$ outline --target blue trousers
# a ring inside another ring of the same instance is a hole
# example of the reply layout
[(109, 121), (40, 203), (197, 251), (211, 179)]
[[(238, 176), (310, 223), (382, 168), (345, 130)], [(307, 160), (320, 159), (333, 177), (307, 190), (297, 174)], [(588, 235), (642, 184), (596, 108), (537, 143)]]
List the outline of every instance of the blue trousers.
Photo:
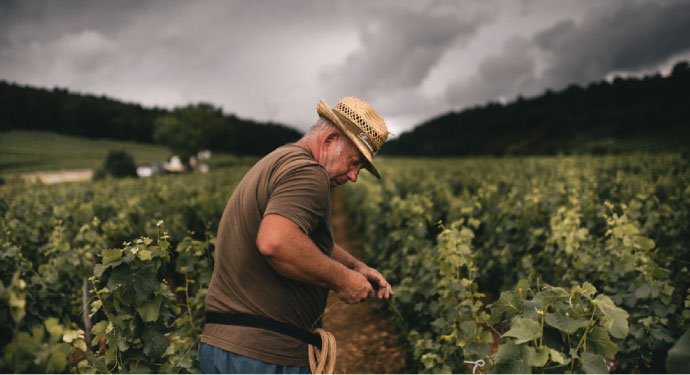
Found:
[(199, 355), (200, 361), (200, 373), (209, 374), (243, 373), (246, 374), (309, 374), (310, 370), (308, 366), (303, 367), (278, 365), (265, 362), (230, 352), (202, 342), (200, 345), (200, 351)]

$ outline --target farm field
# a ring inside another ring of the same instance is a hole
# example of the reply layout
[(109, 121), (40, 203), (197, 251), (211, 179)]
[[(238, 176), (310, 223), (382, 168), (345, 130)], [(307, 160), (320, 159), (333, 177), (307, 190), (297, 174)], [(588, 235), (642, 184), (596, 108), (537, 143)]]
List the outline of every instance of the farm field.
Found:
[(138, 165), (168, 160), (171, 154), (165, 147), (156, 145), (110, 140), (93, 140), (86, 138), (69, 136), (43, 131), (14, 131), (0, 132), (0, 174), (79, 169), (94, 169), (102, 165), (103, 161), (110, 150), (124, 150), (131, 154)]
[(624, 156), (602, 156), (451, 159), (386, 159), (380, 171), (385, 178), (378, 182), (364, 174), (358, 183), (347, 186), (347, 204), (350, 209), (351, 232), (358, 234), (364, 259), (384, 273), (397, 291), (395, 303), (404, 318), (399, 325), (418, 372), (470, 372), (474, 370), (512, 373), (533, 372), (656, 372), (667, 372), (667, 351), (686, 333), (674, 353), (682, 349), (686, 356), (680, 363), (672, 354), (668, 360), (670, 369), (686, 372), (690, 316), (690, 276), (688, 272), (690, 249), (690, 164), (680, 156), (635, 154)]
[[(383, 158), (377, 165), (384, 178), (379, 181), (362, 172), (358, 181), (343, 188), (351, 235), (358, 240), (362, 257), (385, 274), (397, 292), (391, 303), (401, 314), (397, 324), (411, 360), (406, 361), (412, 372), (530, 372), (666, 372), (666, 355), (687, 329), (690, 316), (688, 257), (690, 210), (690, 165), (680, 155), (642, 155), (538, 158), (414, 159)], [(26, 187), (0, 187), (0, 353), (0, 369), (6, 372), (198, 372), (198, 337), (204, 322), (203, 303), (211, 272), (216, 229), (228, 197), (249, 166), (243, 165), (204, 173)]]
[(140, 179), (129, 179), (0, 188), (0, 272), (2, 276), (0, 290), (0, 351), (0, 368), (5, 372), (198, 372), (198, 338), (203, 322), (204, 287), (210, 279), (214, 238), (221, 213), (235, 186), (248, 167), (236, 167), (200, 174), (169, 175)]
[[(108, 152), (112, 150), (124, 150), (132, 156), (137, 166), (168, 161), (172, 154), (167, 148), (158, 145), (102, 139), (96, 140), (80, 137), (74, 137), (43, 131), (14, 131), (0, 132), (0, 177), (21, 177), (29, 181), (42, 180), (47, 183), (84, 180), (90, 179), (95, 169), (101, 167)], [(210, 159), (203, 161), (212, 169), (245, 165), (251, 165), (259, 158), (252, 156), (237, 156), (225, 153), (213, 153)]]

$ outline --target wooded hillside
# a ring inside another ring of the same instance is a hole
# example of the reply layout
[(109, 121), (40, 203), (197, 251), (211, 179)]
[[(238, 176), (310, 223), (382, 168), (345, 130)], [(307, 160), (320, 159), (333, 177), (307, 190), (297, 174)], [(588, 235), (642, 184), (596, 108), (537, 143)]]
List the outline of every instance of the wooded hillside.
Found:
[(690, 67), (687, 61), (676, 64), (671, 74), (665, 77), (658, 74), (641, 78), (616, 78), (611, 82), (603, 81), (583, 87), (574, 84), (559, 92), (548, 91), (537, 97), (527, 99), (521, 98), (505, 105), (494, 103), (457, 112), (451, 112), (432, 119), (386, 144), (382, 150), (382, 154), (428, 156), (511, 155), (574, 153), (615, 153), (633, 151), (663, 151), (687, 149), (690, 142)]
[(138, 104), (126, 103), (103, 96), (78, 94), (61, 88), (47, 89), (38, 88), (0, 81), (0, 131), (15, 130), (44, 130), (62, 134), (94, 138), (123, 140), (153, 143), (155, 139), (156, 122), (189, 113), (214, 116), (214, 127), (194, 128), (197, 143), (193, 146), (240, 155), (262, 155), (285, 143), (297, 140), (302, 135), (299, 131), (281, 124), (265, 123), (242, 119), (230, 114), (224, 114), (221, 109), (208, 104), (195, 104), (171, 110), (159, 108), (147, 108)]

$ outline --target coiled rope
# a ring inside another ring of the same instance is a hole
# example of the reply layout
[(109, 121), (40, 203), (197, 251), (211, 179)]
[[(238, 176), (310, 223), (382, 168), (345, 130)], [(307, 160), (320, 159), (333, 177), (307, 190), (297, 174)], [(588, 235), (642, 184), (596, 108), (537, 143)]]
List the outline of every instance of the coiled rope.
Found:
[[(333, 334), (321, 328), (315, 328), (312, 332), (319, 334), (322, 340), (322, 345), (321, 349), (312, 345), (308, 345), (308, 352), (311, 374), (323, 373), (333, 374), (336, 360), (337, 349), (336, 348), (336, 341)], [(312, 329), (320, 319), (331, 309), (344, 301), (338, 301), (325, 309), (312, 325)], [(388, 303), (401, 320), (405, 321), (402, 316), (388, 298), (387, 300)], [(475, 370), (477, 367), (475, 363)]]
[(465, 359), (464, 363), (474, 365), (472, 374), (476, 374), (477, 369), (482, 367), (485, 365), (485, 361), (481, 359), (480, 359), (476, 361), (466, 361)]
[(313, 332), (320, 335), (322, 343), (321, 349), (312, 345), (308, 345), (308, 354), (311, 374), (333, 374), (334, 372), (335, 363), (337, 354), (336, 341), (332, 333), (320, 328), (316, 328)]

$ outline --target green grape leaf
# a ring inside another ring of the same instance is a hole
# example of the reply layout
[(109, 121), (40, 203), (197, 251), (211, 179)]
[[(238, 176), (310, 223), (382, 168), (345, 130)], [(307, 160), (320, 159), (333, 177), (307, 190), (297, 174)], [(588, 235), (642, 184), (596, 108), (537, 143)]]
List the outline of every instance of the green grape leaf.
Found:
[(690, 366), (690, 329), (688, 329), (668, 352), (666, 360), (666, 368), (669, 373), (687, 373)]
[(144, 354), (150, 357), (155, 358), (160, 357), (164, 353), (168, 346), (169, 342), (167, 338), (159, 331), (155, 328), (151, 327), (147, 327), (142, 336), (143, 344), (144, 344), (143, 348)]
[(58, 344), (50, 348), (50, 356), (47, 368), (47, 372), (52, 372), (56, 373), (63, 372), (67, 365), (67, 357), (72, 350), (70, 346), (66, 344)]
[(570, 359), (567, 356), (567, 355), (556, 350), (549, 348), (548, 347), (548, 351), (552, 361), (556, 362), (562, 365), (566, 365), (566, 364), (570, 363)]
[(561, 331), (571, 334), (575, 333), (579, 329), (584, 327), (588, 325), (589, 320), (585, 319), (573, 319), (559, 312), (554, 313), (547, 313), (545, 316), (545, 322), (549, 325)]
[(496, 324), (501, 321), (503, 315), (506, 314), (506, 318), (509, 319), (517, 313), (521, 312), (522, 308), (522, 301), (517, 293), (509, 291), (505, 291), (500, 294), (499, 299), (491, 305), (491, 317), (489, 321), (490, 325)]
[(161, 302), (160, 296), (147, 301), (143, 304), (137, 308), (137, 312), (141, 317), (144, 322), (153, 322), (158, 320), (159, 313)]
[(131, 280), (129, 268), (126, 264), (116, 266), (110, 274), (107, 285), (109, 290), (114, 291), (120, 286), (124, 286), (128, 284)]
[(85, 339), (75, 339), (72, 344), (74, 347), (79, 349), (85, 352), (88, 350), (86, 343), (84, 340)]
[(591, 283), (587, 282), (585, 282), (581, 287), (579, 286), (574, 286), (571, 290), (571, 295), (578, 293), (582, 295), (590, 298), (596, 293), (596, 289)]
[(95, 335), (99, 335), (106, 331), (107, 326), (108, 328), (109, 323), (107, 320), (103, 320), (93, 325), (92, 329), (91, 330), (91, 334)]
[(639, 287), (635, 290), (634, 295), (636, 300), (638, 300), (650, 298), (652, 291), (651, 287), (648, 283), (644, 283)]
[(149, 267), (145, 267), (138, 270), (132, 277), (132, 282), (136, 297), (135, 298), (135, 302), (138, 306), (148, 300), (152, 293), (159, 288), (159, 282), (156, 273)]
[(516, 343), (519, 344), (527, 342), (539, 337), (540, 335), (540, 324), (536, 321), (526, 318), (518, 318), (512, 321), (511, 329), (503, 335), (512, 338), (513, 337), (517, 339)]
[(530, 353), (528, 345), (517, 345), (511, 342), (509, 342), (499, 346), (498, 351), (493, 356), (495, 362), (491, 369), (492, 373), (531, 373), (531, 368), (529, 364), (530, 358)]
[(547, 362), (549, 357), (549, 353), (548, 348), (544, 347), (538, 348), (536, 349), (532, 347), (528, 347), (530, 354), (529, 361), (529, 365), (533, 367), (543, 367)]
[(50, 334), (52, 336), (62, 336), (64, 331), (64, 329), (59, 323), (58, 319), (56, 318), (49, 318), (45, 320), (44, 324), (46, 328), (46, 329)]
[(94, 276), (98, 278), (100, 278), (104, 272), (109, 266), (110, 265), (99, 264), (101, 263), (94, 265)]
[(589, 332), (587, 338), (587, 350), (595, 354), (601, 354), (607, 358), (614, 358), (618, 350), (617, 345), (611, 340), (609, 335), (607, 331), (600, 327), (593, 327)]
[(469, 339), (473, 339), (477, 333), (477, 326), (475, 322), (473, 321), (465, 321), (460, 325), (460, 329), (462, 336), (462, 338)]
[(436, 363), (441, 361), (440, 357), (436, 354), (430, 353), (425, 353), (421, 358), (421, 360), (424, 365), (426, 369), (430, 369), (434, 367)]
[(620, 338), (626, 337), (628, 333), (628, 320), (629, 314), (624, 310), (616, 306), (613, 302), (610, 297), (600, 294), (594, 300), (597, 304), (598, 307), (608, 319), (602, 319), (601, 323), (613, 337)]
[(593, 374), (597, 374), (608, 373), (608, 369), (604, 357), (600, 355), (597, 355), (585, 352), (581, 354), (582, 364), (582, 369), (584, 373)]
[(142, 250), (140, 250), (137, 254), (138, 258), (143, 261), (150, 260), (152, 259), (152, 252), (148, 250), (144, 249)]
[(102, 263), (102, 264), (107, 266), (109, 264), (121, 259), (122, 257), (122, 250), (120, 249), (106, 249), (101, 253)]
[(81, 330), (65, 330), (62, 338), (64, 342), (70, 343), (75, 340), (81, 338), (83, 338), (83, 331)]
[(634, 236), (634, 240), (636, 245), (642, 250), (644, 251), (648, 251), (652, 250), (655, 246), (655, 242), (651, 239), (643, 236)]

